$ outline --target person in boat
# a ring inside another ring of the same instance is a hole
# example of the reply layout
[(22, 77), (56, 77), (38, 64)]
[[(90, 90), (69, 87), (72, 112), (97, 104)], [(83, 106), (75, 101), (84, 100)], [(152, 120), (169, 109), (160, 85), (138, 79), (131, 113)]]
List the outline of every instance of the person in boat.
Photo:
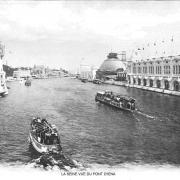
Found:
[(48, 131), (45, 135), (45, 144), (50, 145), (50, 139), (51, 133), (49, 132)]
[(43, 118), (41, 122), (45, 124), (46, 122), (48, 124), (47, 120), (44, 118)]
[(38, 135), (37, 139), (40, 144), (41, 142), (41, 137), (39, 136)]
[(41, 120), (38, 116), (37, 119), (37, 123), (41, 123)]
[(54, 133), (54, 131), (50, 137), (50, 144), (57, 144), (58, 142), (58, 137), (57, 133)]
[(40, 136), (41, 140), (40, 143), (44, 144), (44, 131), (42, 131), (40, 132)]
[(35, 123), (33, 124), (40, 123), (41, 123), (41, 120), (38, 116), (37, 118), (33, 117), (31, 124)]

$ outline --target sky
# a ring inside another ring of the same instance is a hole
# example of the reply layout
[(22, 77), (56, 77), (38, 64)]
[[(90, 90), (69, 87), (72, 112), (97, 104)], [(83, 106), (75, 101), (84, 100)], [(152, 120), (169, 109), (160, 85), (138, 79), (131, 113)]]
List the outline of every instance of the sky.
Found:
[[(32, 66), (35, 64), (39, 65), (43, 64), (53, 68), (64, 68), (68, 70), (76, 70), (82, 64), (92, 65), (97, 67), (105, 60), (108, 53), (112, 51), (119, 53), (125, 50), (129, 56), (139, 48), (145, 47), (146, 50), (148, 43), (152, 48), (155, 41), (159, 48), (169, 44), (173, 36), (173, 42), (174, 52), (178, 53), (180, 45), (180, 2), (176, 1), (88, 1), (3, 1), (0, 4), (0, 40), (5, 44), (6, 52), (3, 62), (7, 61), (8, 65), (15, 67), (20, 66)], [(167, 43), (161, 44), (162, 41)], [(170, 44), (166, 47), (172, 46)]]

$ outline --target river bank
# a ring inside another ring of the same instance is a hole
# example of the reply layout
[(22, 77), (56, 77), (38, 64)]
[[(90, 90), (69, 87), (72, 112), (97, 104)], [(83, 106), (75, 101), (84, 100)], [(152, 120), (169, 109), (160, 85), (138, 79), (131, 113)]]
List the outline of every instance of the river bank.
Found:
[(155, 87), (150, 87), (138, 85), (133, 85), (129, 84), (126, 82), (112, 81), (113, 80), (109, 81), (111, 80), (107, 81), (104, 81), (104, 84), (108, 84), (117, 86), (121, 86), (135, 88), (144, 90), (156, 92), (165, 94), (172, 95), (180, 96), (180, 92), (176, 91), (169, 90), (157, 88)]

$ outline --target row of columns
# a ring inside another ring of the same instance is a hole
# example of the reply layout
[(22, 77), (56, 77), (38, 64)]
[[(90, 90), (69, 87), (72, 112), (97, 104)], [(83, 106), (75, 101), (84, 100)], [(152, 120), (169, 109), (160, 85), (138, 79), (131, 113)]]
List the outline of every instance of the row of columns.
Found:
[(180, 91), (180, 84), (179, 82), (175, 80), (173, 81), (174, 80), (168, 81), (170, 80), (164, 79), (160, 80), (155, 78), (156, 79), (151, 79), (137, 78), (139, 77), (134, 78), (133, 76), (129, 76), (128, 79), (128, 83), (134, 85), (139, 85), (148, 87), (152, 87), (157, 88), (171, 90)]

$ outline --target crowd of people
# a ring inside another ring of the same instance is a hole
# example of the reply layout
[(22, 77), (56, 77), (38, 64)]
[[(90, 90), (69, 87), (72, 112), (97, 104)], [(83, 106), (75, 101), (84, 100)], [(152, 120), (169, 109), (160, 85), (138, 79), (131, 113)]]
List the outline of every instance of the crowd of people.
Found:
[(50, 126), (52, 125), (48, 123), (46, 119), (34, 118), (33, 119), (31, 123), (32, 130), (34, 135), (39, 143), (41, 143), (47, 145), (60, 144), (60, 140), (57, 130), (55, 126)]

